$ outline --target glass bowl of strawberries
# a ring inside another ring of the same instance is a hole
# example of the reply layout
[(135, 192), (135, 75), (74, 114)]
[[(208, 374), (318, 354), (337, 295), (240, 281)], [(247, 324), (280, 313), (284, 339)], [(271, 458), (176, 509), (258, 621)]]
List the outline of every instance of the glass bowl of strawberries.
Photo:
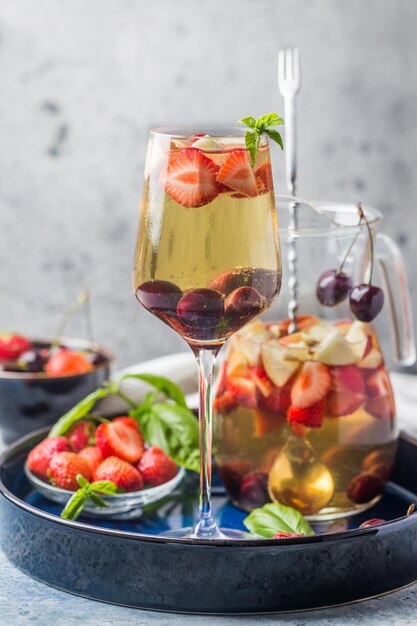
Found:
[(48, 499), (64, 506), (61, 516), (66, 519), (76, 519), (82, 511), (84, 516), (111, 519), (133, 519), (140, 516), (144, 506), (159, 500), (172, 492), (184, 476), (184, 468), (180, 467), (159, 447), (146, 443), (136, 420), (129, 416), (119, 416), (109, 420), (98, 421), (91, 419), (84, 419), (76, 422), (64, 436), (46, 436), (30, 451), (25, 466), (25, 472), (31, 486)]
[(9, 443), (32, 431), (49, 425), (87, 394), (97, 388), (109, 375), (113, 355), (108, 349), (89, 340), (61, 338), (57, 341), (50, 339), (31, 339), (26, 336), (4, 332), (0, 337), (0, 428), (2, 437), (5, 443)]

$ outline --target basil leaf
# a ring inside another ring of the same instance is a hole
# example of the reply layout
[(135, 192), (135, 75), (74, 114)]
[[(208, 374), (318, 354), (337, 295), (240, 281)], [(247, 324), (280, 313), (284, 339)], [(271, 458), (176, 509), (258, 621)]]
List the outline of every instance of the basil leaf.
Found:
[(85, 488), (90, 486), (90, 485), (89, 481), (84, 478), (85, 477), (80, 474), (78, 474), (77, 473), (76, 478), (77, 481), (80, 486)]
[(127, 374), (118, 381), (130, 378), (142, 380), (154, 387), (164, 394), (167, 398), (171, 399), (179, 405), (183, 407), (187, 407), (184, 394), (178, 386), (167, 378), (150, 374)]
[(110, 481), (102, 480), (104, 481), (96, 481), (90, 484), (90, 492), (96, 492), (104, 494), (111, 495), (118, 493), (118, 487), (114, 482)]
[(167, 403), (155, 403), (147, 412), (143, 413), (132, 411), (131, 416), (137, 417), (145, 440), (152, 445), (158, 446), (179, 465), (194, 471), (199, 472), (199, 433), (198, 422), (193, 413), (187, 408)]
[(309, 523), (304, 518), (301, 514), (293, 508), (279, 503), (269, 503), (260, 508), (254, 510), (242, 521), (250, 532), (267, 538), (271, 538), (278, 532), (291, 532), (308, 536), (315, 534)]
[(260, 134), (256, 132), (247, 131), (245, 134), (245, 145), (250, 155), (251, 161), (251, 166), (253, 167), (255, 163), (258, 150), (260, 142)]
[(268, 137), (274, 141), (279, 144), (282, 150), (284, 149), (283, 141), (281, 136), (279, 132), (275, 130), (271, 129), (265, 129), (265, 133)]
[(90, 492), (89, 495), (90, 498), (95, 505), (101, 507), (106, 507), (108, 506), (106, 502), (96, 493), (92, 492)]
[(274, 113), (270, 113), (259, 117), (256, 121), (255, 128), (262, 132), (270, 126), (274, 126), (283, 124), (284, 122), (283, 118), (278, 115), (279, 114)]
[(106, 387), (102, 387), (91, 393), (84, 398), (57, 421), (49, 432), (48, 437), (63, 436), (73, 424), (88, 415), (98, 400), (114, 394), (117, 387), (113, 384)]
[(255, 129), (256, 125), (256, 121), (254, 117), (248, 116), (250, 117), (246, 117), (239, 119), (237, 123), (240, 123), (245, 125), (249, 127), (250, 128)]
[(61, 513), (60, 517), (64, 519), (75, 520), (79, 515), (82, 511), (88, 498), (87, 492), (85, 488), (81, 488), (75, 492), (68, 501), (66, 505)]

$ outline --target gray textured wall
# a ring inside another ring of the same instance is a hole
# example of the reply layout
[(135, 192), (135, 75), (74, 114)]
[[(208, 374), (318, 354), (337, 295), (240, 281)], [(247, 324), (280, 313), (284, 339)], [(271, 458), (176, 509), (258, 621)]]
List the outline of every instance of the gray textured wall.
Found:
[[(138, 307), (131, 292), (130, 275), (138, 205), (141, 189), (148, 127), (185, 121), (232, 122), (242, 115), (284, 110), (276, 86), (276, 50), (283, 45), (299, 45), (303, 58), (303, 87), (299, 102), (300, 149), (299, 193), (306, 197), (347, 200), (361, 199), (380, 208), (385, 214), (385, 228), (403, 247), (417, 304), (415, 258), (417, 134), (415, 113), (417, 109), (417, 2), (406, 0), (114, 0), (0, 0), (0, 326), (35, 334), (52, 332), (60, 313), (84, 286), (91, 289), (96, 338), (117, 349), (120, 365), (186, 347), (172, 331)], [(84, 331), (81, 318), (72, 323), (72, 332)], [(282, 173), (282, 157), (275, 152), (275, 170)]]

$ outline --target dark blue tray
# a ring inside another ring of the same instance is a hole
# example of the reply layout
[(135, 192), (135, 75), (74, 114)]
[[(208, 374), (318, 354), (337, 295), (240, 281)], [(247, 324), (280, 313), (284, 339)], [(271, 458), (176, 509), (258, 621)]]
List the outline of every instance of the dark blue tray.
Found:
[[(2, 547), (9, 559), (29, 575), (55, 587), (94, 599), (135, 607), (163, 610), (202, 613), (258, 613), (306, 609), (334, 605), (371, 597), (394, 590), (417, 580), (417, 515), (404, 517), (410, 502), (417, 501), (416, 484), (411, 480), (417, 460), (417, 446), (408, 439), (401, 442), (394, 477), (407, 476), (408, 490), (394, 481), (388, 485), (380, 502), (371, 510), (325, 528), (332, 534), (320, 534), (314, 537), (283, 540), (216, 541), (212, 542), (167, 538), (159, 535), (167, 530), (191, 525), (196, 513), (198, 488), (195, 475), (187, 476), (179, 490), (166, 499), (160, 508), (149, 508), (139, 520), (119, 522), (81, 518), (75, 523), (59, 519), (60, 508), (32, 490), (23, 473), (23, 465), (28, 451), (45, 433), (38, 432), (12, 445), (0, 460), (0, 506)], [(224, 527), (242, 529), (245, 513), (229, 503), (218, 483), (214, 488), (214, 506), (218, 522)], [(358, 531), (358, 524), (371, 517), (380, 517), (393, 522), (382, 526)]]

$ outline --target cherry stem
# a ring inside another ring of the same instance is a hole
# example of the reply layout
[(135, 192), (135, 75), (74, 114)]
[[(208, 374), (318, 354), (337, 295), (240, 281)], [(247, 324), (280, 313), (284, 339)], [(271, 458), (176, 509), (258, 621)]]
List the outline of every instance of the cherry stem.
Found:
[(84, 290), (76, 299), (65, 312), (59, 324), (50, 347), (50, 352), (59, 345), (62, 336), (65, 328), (68, 322), (81, 306), (88, 302), (90, 295), (88, 290)]
[[(337, 274), (340, 274), (343, 270), (344, 265), (353, 247), (357, 240), (360, 233), (360, 231), (355, 234), (355, 235), (337, 271)], [(360, 216), (358, 227), (360, 226), (363, 218), (364, 217)]]
[(373, 271), (374, 259), (374, 254), (373, 237), (369, 223), (367, 218), (362, 208), (361, 203), (358, 203), (357, 206), (358, 212), (360, 219), (364, 219), (368, 232), (369, 236), (370, 250), (371, 259), (370, 266), (370, 271), (369, 276), (368, 285), (371, 285)]

